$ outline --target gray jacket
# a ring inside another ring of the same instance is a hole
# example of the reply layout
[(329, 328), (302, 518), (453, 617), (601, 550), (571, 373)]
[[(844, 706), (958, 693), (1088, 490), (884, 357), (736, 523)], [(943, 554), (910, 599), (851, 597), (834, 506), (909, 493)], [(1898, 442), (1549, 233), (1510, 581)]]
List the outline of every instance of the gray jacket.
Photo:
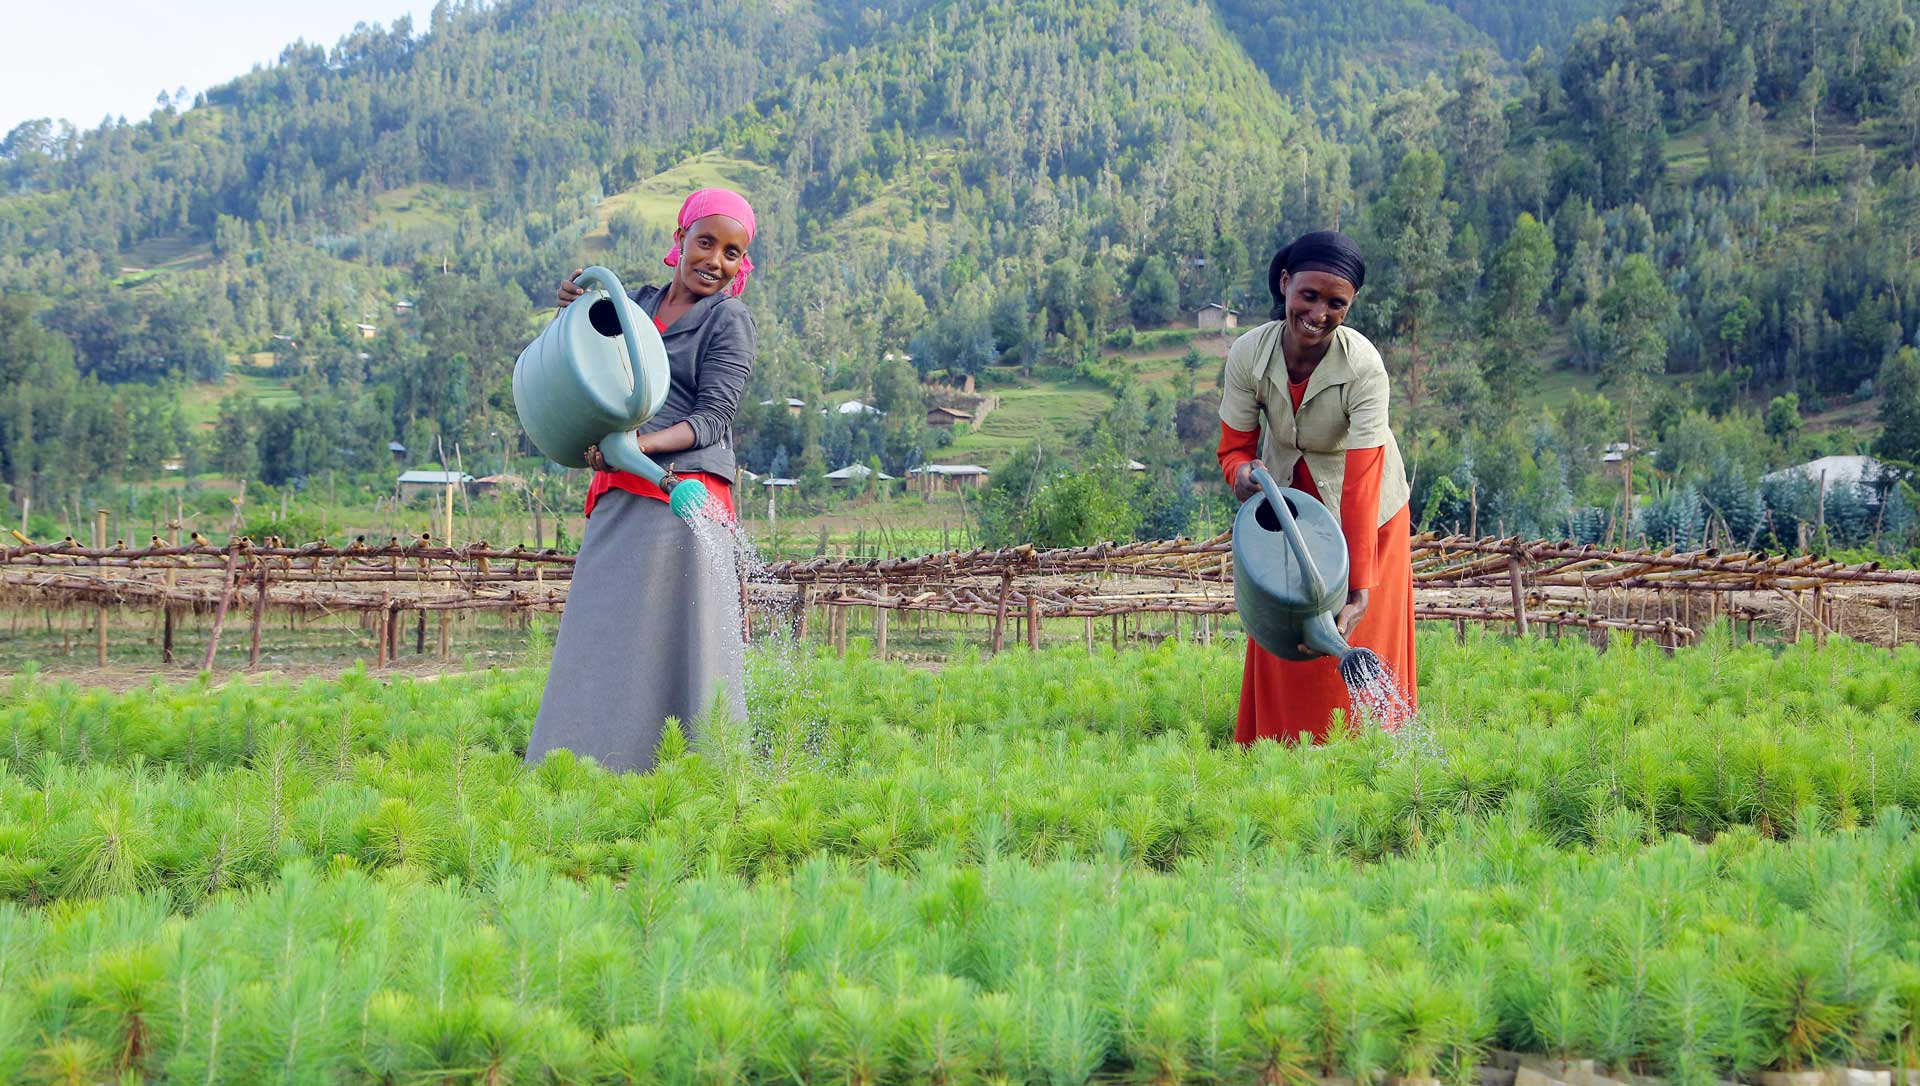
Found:
[[(677, 472), (704, 471), (731, 480), (736, 469), (731, 426), (753, 365), (757, 346), (757, 331), (746, 305), (719, 292), (704, 298), (670, 325), (663, 336), (670, 364), (670, 386), (660, 412), (639, 429), (640, 433), (658, 432), (685, 420), (692, 426), (697, 444), (687, 450), (654, 457)], [(630, 297), (651, 317), (665, 297), (666, 287), (649, 286), (630, 292)]]

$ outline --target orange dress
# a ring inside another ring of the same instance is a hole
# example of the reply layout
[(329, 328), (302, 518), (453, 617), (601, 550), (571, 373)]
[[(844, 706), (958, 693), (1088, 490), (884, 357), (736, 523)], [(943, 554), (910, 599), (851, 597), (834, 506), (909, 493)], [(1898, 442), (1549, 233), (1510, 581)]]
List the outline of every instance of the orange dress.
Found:
[[(1385, 451), (1376, 448), (1348, 450), (1341, 493), (1341, 525), (1349, 550), (1349, 589), (1371, 589), (1369, 607), (1347, 639), (1351, 645), (1373, 649), (1389, 666), (1409, 708), (1416, 704), (1413, 586), (1411, 571), (1409, 506), (1403, 506), (1383, 525), (1376, 525)], [(1291, 743), (1306, 737), (1317, 743), (1326, 741), (1336, 708), (1342, 711), (1350, 728), (1357, 727), (1355, 711), (1335, 659), (1327, 657), (1301, 662), (1282, 660), (1248, 639), (1235, 738), (1244, 745), (1265, 738)], [(1223, 423), (1218, 458), (1230, 485), (1239, 466), (1258, 457), (1258, 431), (1239, 431)], [(1304, 457), (1298, 461), (1290, 485), (1309, 494), (1318, 494)], [(1307, 383), (1288, 384), (1293, 407), (1299, 411)]]

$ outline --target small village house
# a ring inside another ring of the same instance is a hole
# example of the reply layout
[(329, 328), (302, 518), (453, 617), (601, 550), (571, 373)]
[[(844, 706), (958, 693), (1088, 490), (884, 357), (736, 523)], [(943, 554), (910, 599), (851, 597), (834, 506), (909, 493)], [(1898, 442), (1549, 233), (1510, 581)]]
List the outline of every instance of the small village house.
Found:
[(479, 497), (503, 490), (512, 490), (520, 486), (523, 480), (517, 474), (499, 473), (480, 477), (472, 480), (469, 491), (472, 496)]
[(971, 464), (927, 465), (908, 470), (909, 481), (915, 481), (921, 493), (925, 494), (979, 489), (985, 486), (990, 474), (987, 468)]
[(377, 326), (367, 323), (359, 323), (355, 326), (361, 339), (370, 339), (374, 338), (377, 332)]
[(1880, 501), (1880, 493), (1890, 475), (1888, 467), (1874, 457), (1862, 455), (1830, 455), (1763, 475), (1761, 481), (1773, 483), (1787, 482), (1797, 476), (1813, 486), (1830, 490), (1842, 485), (1856, 486), (1869, 495), (1872, 502)]
[(461, 472), (425, 469), (410, 469), (399, 476), (397, 480), (398, 494), (401, 500), (408, 501), (423, 495), (439, 497), (447, 490), (457, 488), (464, 490), (467, 486), (475, 481), (473, 476)]
[[(852, 464), (827, 473), (825, 477), (832, 488), (852, 488), (860, 485), (873, 475), (873, 470), (864, 464)], [(882, 471), (877, 474), (878, 482), (891, 482), (896, 478)]]
[(1237, 311), (1222, 303), (1214, 302), (1202, 307), (1195, 313), (1196, 327), (1201, 331), (1219, 333), (1237, 329), (1239, 325), (1239, 315)]
[(950, 428), (959, 423), (971, 423), (975, 420), (972, 413), (952, 407), (940, 406), (929, 409), (926, 419), (928, 425), (937, 427)]

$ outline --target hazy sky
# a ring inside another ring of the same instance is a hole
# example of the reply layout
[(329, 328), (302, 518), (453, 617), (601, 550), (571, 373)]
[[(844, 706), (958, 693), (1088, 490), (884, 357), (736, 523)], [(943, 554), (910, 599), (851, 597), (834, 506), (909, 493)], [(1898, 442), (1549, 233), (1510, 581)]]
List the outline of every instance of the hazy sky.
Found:
[(157, 94), (186, 87), (190, 96), (275, 59), (283, 47), (297, 39), (331, 46), (358, 22), (389, 24), (401, 14), (412, 14), (417, 34), (426, 30), (433, 0), (334, 0), (320, 3), (277, 0), (100, 0), (83, 5), (52, 0), (6, 0), (5, 35), (0, 37), (0, 137), (24, 120), (39, 117), (65, 118), (84, 130), (98, 125), (108, 114), (141, 120), (154, 108)]

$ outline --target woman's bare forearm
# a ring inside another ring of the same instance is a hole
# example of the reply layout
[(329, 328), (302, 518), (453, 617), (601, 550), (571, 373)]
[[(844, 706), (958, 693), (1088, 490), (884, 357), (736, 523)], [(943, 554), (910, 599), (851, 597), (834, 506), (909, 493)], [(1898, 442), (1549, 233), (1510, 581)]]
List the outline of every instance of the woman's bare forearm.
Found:
[(695, 431), (689, 422), (681, 421), (663, 430), (641, 434), (637, 439), (640, 451), (650, 456), (688, 450), (696, 445)]

